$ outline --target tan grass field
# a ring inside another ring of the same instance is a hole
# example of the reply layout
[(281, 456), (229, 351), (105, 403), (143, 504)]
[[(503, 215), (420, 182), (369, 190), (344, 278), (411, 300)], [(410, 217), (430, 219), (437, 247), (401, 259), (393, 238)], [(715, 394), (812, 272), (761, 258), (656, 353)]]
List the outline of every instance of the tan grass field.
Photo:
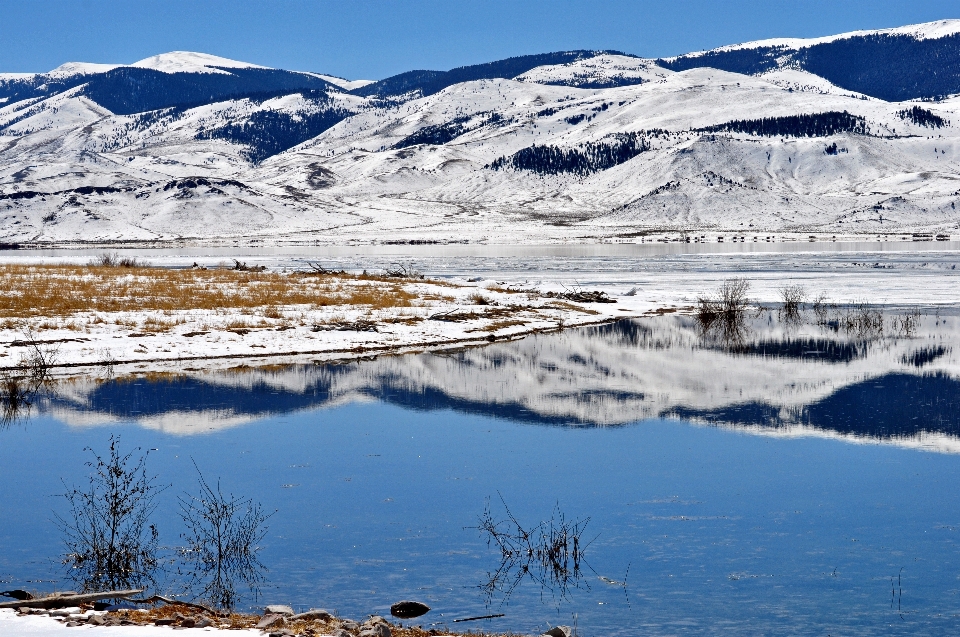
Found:
[(137, 370), (165, 370), (184, 361), (307, 355), (358, 356), (366, 352), (385, 352), (518, 337), (522, 334), (608, 320), (615, 315), (615, 308), (571, 303), (533, 290), (459, 284), (387, 273), (381, 275), (322, 271), (268, 271), (251, 268), (175, 268), (152, 267), (137, 263), (100, 263), (82, 265), (0, 264), (0, 368), (23, 367), (24, 352), (41, 346), (60, 367), (137, 363)]
[(207, 310), (252, 310), (294, 305), (317, 308), (335, 305), (364, 306), (374, 309), (389, 307), (409, 307), (416, 297), (395, 280), (370, 275), (252, 272), (223, 269), (171, 269), (151, 267), (116, 267), (92, 265), (0, 265), (0, 318), (62, 317), (82, 312), (105, 312)]

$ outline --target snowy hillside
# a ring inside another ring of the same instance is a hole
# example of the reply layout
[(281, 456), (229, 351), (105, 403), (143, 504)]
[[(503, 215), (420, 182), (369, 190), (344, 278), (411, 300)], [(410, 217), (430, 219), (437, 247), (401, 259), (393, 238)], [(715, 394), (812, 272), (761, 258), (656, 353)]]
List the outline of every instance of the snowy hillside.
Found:
[[(696, 237), (773, 233), (898, 235), (904, 233), (960, 234), (960, 115), (960, 98), (893, 101), (885, 93), (925, 95), (960, 76), (960, 38), (956, 21), (807, 41), (766, 41), (657, 61), (606, 51), (573, 51), (521, 57), (447, 71), (414, 71), (376, 82), (353, 81), (319, 73), (283, 71), (198, 53), (172, 52), (125, 66), (73, 63), (41, 75), (0, 75), (0, 243), (32, 243), (243, 239), (302, 242), (523, 242), (631, 240), (648, 233), (683, 232)], [(835, 69), (854, 56), (840, 45), (867, 46), (888, 55), (913, 51), (914, 70), (902, 62), (888, 73), (879, 92), (867, 68), (853, 83), (844, 74), (816, 73), (813, 67)], [(934, 53), (943, 67), (933, 80), (927, 72)]]

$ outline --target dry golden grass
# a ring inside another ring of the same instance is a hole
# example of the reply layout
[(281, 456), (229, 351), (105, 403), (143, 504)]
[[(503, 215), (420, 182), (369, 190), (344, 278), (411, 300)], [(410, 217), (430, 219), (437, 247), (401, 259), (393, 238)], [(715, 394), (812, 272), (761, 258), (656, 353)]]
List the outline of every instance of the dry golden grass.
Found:
[(306, 306), (314, 308), (335, 305), (367, 306), (371, 309), (411, 306), (417, 295), (404, 290), (401, 281), (379, 277), (345, 275), (329, 275), (321, 277), (265, 272), (256, 273), (228, 270), (179, 270), (149, 267), (117, 268), (92, 265), (2, 265), (0, 269), (0, 319), (7, 319), (2, 325), (11, 325), (10, 319), (37, 317), (62, 317), (84, 312), (217, 310), (246, 310), (263, 309), (266, 316), (279, 316), (278, 306)]

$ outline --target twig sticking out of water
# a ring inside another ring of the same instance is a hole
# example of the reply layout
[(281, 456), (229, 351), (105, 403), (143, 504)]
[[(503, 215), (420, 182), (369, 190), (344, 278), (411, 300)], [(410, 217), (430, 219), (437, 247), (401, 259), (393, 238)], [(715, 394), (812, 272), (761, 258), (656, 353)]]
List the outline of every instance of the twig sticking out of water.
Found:
[(907, 311), (893, 317), (892, 322), (892, 329), (896, 332), (898, 336), (907, 337), (912, 337), (920, 325), (921, 313), (918, 307)]
[(550, 591), (557, 601), (568, 599), (571, 588), (579, 588), (584, 562), (584, 553), (590, 542), (585, 544), (582, 537), (590, 519), (569, 521), (556, 506), (550, 519), (528, 529), (521, 525), (500, 496), (507, 518), (500, 519), (494, 518), (488, 498), (477, 528), (490, 546), (495, 546), (500, 552), (500, 565), (493, 573), (489, 573), (489, 581), (480, 587), (485, 593), (489, 605), (498, 593), (504, 594), (501, 604), (506, 602), (523, 580), (528, 578), (540, 585), (542, 591)]
[(43, 392), (49, 389), (52, 383), (50, 373), (51, 368), (55, 365), (58, 357), (58, 348), (38, 341), (32, 332), (27, 332), (24, 339), (16, 343), (27, 348), (26, 353), (22, 355), (17, 366), (11, 370), (4, 370), (0, 375), (0, 427), (7, 426), (26, 416), (33, 404), (34, 399)]
[(186, 545), (179, 550), (190, 576), (188, 588), (199, 597), (222, 609), (234, 609), (238, 600), (237, 584), (243, 583), (257, 598), (260, 584), (264, 579), (265, 567), (259, 560), (260, 543), (266, 535), (267, 529), (264, 524), (271, 514), (265, 514), (260, 504), (246, 498), (224, 495), (218, 482), (215, 486), (207, 483), (197, 467), (200, 496), (185, 495), (180, 497), (180, 516), (187, 527), (182, 537)]

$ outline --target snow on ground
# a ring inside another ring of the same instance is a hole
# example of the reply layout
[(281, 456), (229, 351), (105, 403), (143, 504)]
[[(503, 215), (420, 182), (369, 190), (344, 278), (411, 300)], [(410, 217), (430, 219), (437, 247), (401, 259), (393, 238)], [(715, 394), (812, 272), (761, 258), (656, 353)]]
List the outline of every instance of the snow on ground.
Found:
[(374, 83), (374, 80), (348, 80), (340, 77), (316, 73), (309, 73), (313, 75), (333, 84), (347, 91), (353, 90)]
[[(865, 99), (806, 72), (787, 68), (756, 77), (704, 68), (674, 73), (639, 58), (603, 55), (571, 64), (538, 67), (518, 78), (464, 82), (427, 97), (396, 103), (331, 91), (329, 104), (294, 95), (268, 100), (232, 100), (146, 117), (112, 115), (82, 95), (82, 86), (42, 100), (24, 100), (0, 109), (0, 238), (5, 242), (206, 241), (223, 239), (332, 243), (419, 240), (519, 243), (595, 242), (663, 231), (852, 234), (914, 232), (952, 233), (960, 229), (960, 119), (956, 99), (921, 106), (958, 126), (923, 127), (902, 114), (918, 104)], [(490, 162), (536, 144), (571, 149), (645, 130), (652, 148), (617, 166), (587, 175), (489, 169)], [(354, 113), (319, 135), (254, 165), (247, 159), (245, 146), (220, 139), (204, 139), (200, 131), (245, 123), (262, 116), (310, 117), (329, 107)], [(695, 129), (737, 120), (827, 112), (846, 112), (865, 119), (870, 135), (846, 133), (814, 138), (757, 137), (744, 134), (704, 134)], [(171, 180), (202, 178), (233, 182), (232, 189), (162, 190)], [(556, 85), (608, 81), (620, 77), (643, 84), (598, 89)], [(172, 63), (224, 66), (221, 59), (165, 54)], [(415, 143), (424, 130), (437, 131), (432, 143)]]
[(130, 66), (141, 68), (147, 68), (167, 73), (200, 73), (229, 74), (223, 68), (250, 68), (265, 69), (269, 67), (233, 60), (209, 54), (184, 51), (174, 51), (149, 57), (134, 63)]
[(954, 19), (946, 19), (937, 21), (884, 29), (851, 31), (841, 34), (811, 38), (772, 38), (719, 47), (706, 51), (695, 52), (685, 55), (692, 57), (716, 51), (726, 51), (745, 50), (769, 47), (781, 47), (787, 49), (798, 49), (845, 39), (875, 35), (883, 35), (892, 36), (903, 35), (910, 36), (918, 40), (937, 39), (950, 36), (960, 32), (960, 20)]
[(639, 83), (659, 80), (674, 72), (657, 65), (653, 60), (621, 55), (603, 54), (597, 56), (564, 64), (537, 67), (514, 78), (516, 81), (577, 87), (608, 83)]
[[(114, 373), (115, 369), (164, 370), (205, 367), (212, 360), (269, 363), (291, 360), (346, 358), (467, 344), (480, 344), (528, 333), (606, 321), (622, 315), (624, 310), (611, 303), (578, 303), (522, 289), (414, 280), (375, 279), (331, 276), (309, 277), (311, 285), (296, 295), (316, 301), (285, 304), (266, 297), (258, 307), (219, 301), (224, 306), (208, 309), (190, 307), (190, 300), (174, 300), (184, 306), (168, 310), (164, 304), (146, 310), (133, 298), (129, 308), (62, 310), (54, 308), (34, 316), (7, 309), (0, 328), (0, 369), (18, 367), (36, 347), (54, 358), (58, 373), (71, 373), (77, 366), (93, 368), (97, 373)], [(139, 270), (105, 285), (133, 285), (132, 294), (154, 296), (161, 287), (150, 287), (150, 271)], [(226, 296), (260, 294), (272, 281), (256, 284), (257, 274), (250, 274), (253, 285), (234, 289), (229, 282), (203, 278), (201, 285), (219, 285)], [(17, 295), (17, 288), (29, 288), (26, 276), (59, 277), (55, 270), (42, 270), (39, 275), (13, 275), (18, 282), (7, 293)], [(85, 283), (90, 274), (68, 272), (57, 286), (65, 291), (70, 282)], [(199, 303), (207, 304), (207, 296), (199, 296)], [(98, 288), (89, 298), (104, 293)], [(177, 279), (177, 286), (190, 285)]]
[[(61, 362), (88, 365), (86, 372), (98, 374), (146, 371), (225, 368), (239, 365), (357, 358), (379, 353), (439, 349), (489, 342), (490, 334), (500, 339), (567, 326), (667, 312), (689, 313), (699, 297), (714, 293), (724, 280), (741, 276), (750, 282), (750, 298), (762, 304), (778, 304), (783, 285), (802, 284), (811, 300), (821, 294), (834, 303), (848, 304), (864, 301), (893, 309), (917, 306), (947, 312), (960, 307), (960, 243), (931, 243), (681, 245), (617, 246), (479, 248), (470, 246), (396, 246), (395, 250), (333, 248), (322, 253), (240, 257), (272, 269), (307, 269), (310, 262), (332, 269), (378, 272), (403, 264), (447, 285), (408, 281), (403, 285), (428, 300), (421, 305), (374, 310), (362, 307), (287, 308), (278, 314), (186, 310), (175, 312), (126, 312), (98, 318), (89, 313), (60, 319), (37, 331), (44, 318), (31, 321), (36, 339), (55, 342)], [(0, 366), (16, 365), (24, 349), (11, 343), (25, 341), (26, 322), (0, 330)], [(199, 250), (148, 258), (155, 266), (184, 267), (196, 262), (213, 267), (225, 259)], [(5, 263), (86, 263), (90, 258), (66, 254), (60, 257), (0, 252)], [(567, 304), (541, 294), (601, 290), (617, 303)], [(378, 332), (313, 329), (353, 323), (359, 319), (375, 322)], [(449, 311), (466, 313), (463, 321), (452, 322), (428, 318)], [(474, 294), (499, 305), (477, 305)]]

